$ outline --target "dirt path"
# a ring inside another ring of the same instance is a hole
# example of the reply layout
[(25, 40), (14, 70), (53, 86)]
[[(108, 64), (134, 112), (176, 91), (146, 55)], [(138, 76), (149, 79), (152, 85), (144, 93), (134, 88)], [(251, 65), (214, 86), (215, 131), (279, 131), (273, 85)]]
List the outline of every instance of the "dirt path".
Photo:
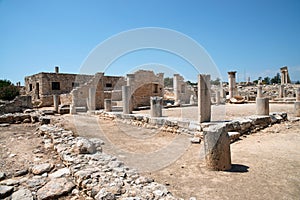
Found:
[(205, 168), (205, 164), (202, 143), (192, 145), (188, 144), (188, 137), (183, 135), (179, 137), (175, 135), (162, 133), (127, 125), (117, 124), (110, 121), (98, 120), (96, 116), (76, 115), (75, 116), (65, 115), (65, 122), (72, 121), (76, 124), (76, 130), (80, 136), (101, 138), (105, 143), (103, 147), (103, 151), (116, 156), (122, 160), (128, 165), (136, 168), (143, 172), (148, 170), (152, 172), (144, 172), (145, 175), (153, 178), (158, 182), (166, 184), (171, 192), (179, 197), (186, 199), (193, 196), (199, 199), (300, 199), (300, 145), (300, 122), (289, 122), (279, 125), (275, 125), (257, 133), (245, 137), (241, 140), (231, 144), (231, 149), (233, 168), (232, 172), (219, 172), (209, 171)]

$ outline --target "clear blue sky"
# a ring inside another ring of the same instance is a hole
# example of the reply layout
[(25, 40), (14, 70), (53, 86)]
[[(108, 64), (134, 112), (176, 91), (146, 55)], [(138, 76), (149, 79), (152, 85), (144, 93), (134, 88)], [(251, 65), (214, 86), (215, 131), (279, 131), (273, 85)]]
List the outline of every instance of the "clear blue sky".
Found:
[[(280, 67), (288, 65), (292, 80), (300, 80), (300, 0), (283, 0), (279, 1), (273, 0), (240, 0), (236, 1), (226, 0), (188, 1), (164, 0), (95, 0), (42, 0), (25, 0), (0, 0), (0, 79), (8, 79), (14, 82), (20, 81), (24, 83), (24, 76), (44, 71), (53, 71), (56, 65), (60, 66), (60, 72), (79, 73), (82, 64), (91, 51), (100, 43), (112, 36), (124, 31), (136, 28), (149, 27), (159, 27), (176, 30), (192, 38), (205, 48), (216, 64), (225, 80), (227, 79), (227, 71), (235, 69), (238, 73), (238, 80), (243, 81), (248, 75), (253, 80), (262, 77), (268, 76), (272, 77), (278, 72)], [(152, 50), (146, 50), (142, 52), (135, 52), (124, 56), (115, 62), (106, 73), (111, 74), (122, 75), (136, 67), (148, 63), (157, 63), (174, 68), (174, 71), (184, 71), (186, 79), (196, 80), (195, 72), (182, 59), (164, 52)]]

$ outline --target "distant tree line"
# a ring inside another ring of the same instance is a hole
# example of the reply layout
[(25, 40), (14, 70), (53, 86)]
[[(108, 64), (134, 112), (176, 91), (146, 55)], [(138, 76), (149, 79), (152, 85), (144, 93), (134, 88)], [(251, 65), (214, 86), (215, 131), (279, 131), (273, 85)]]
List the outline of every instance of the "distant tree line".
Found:
[[(261, 80), (263, 84), (280, 84), (281, 82), (281, 78), (279, 73), (277, 73), (273, 78), (267, 77), (269, 76), (262, 78), (263, 77), (258, 77), (258, 79), (253, 81), (253, 82), (257, 84), (259, 80), (260, 81)], [(294, 83), (296, 84), (300, 84), (300, 81), (299, 80)]]
[(11, 82), (12, 81), (6, 80), (0, 80), (0, 99), (3, 100), (13, 100), (15, 97), (19, 95), (19, 91), (18, 87), (14, 86)]

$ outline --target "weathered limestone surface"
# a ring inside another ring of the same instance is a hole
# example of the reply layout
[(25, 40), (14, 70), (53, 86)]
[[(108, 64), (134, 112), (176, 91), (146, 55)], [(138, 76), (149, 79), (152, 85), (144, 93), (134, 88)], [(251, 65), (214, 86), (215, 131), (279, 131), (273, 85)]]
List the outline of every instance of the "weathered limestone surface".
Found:
[(104, 99), (104, 108), (105, 112), (111, 112), (112, 110), (112, 100), (110, 99)]
[(228, 72), (229, 90), (229, 98), (231, 98), (235, 96), (236, 95), (235, 90), (236, 92), (236, 81), (235, 79), (236, 71), (230, 71), (232, 72)]
[(210, 86), (210, 75), (199, 74), (198, 77), (198, 108), (199, 122), (209, 122), (211, 119), (211, 105)]
[(256, 114), (259, 115), (269, 115), (269, 99), (267, 98), (256, 98)]
[(300, 117), (300, 88), (297, 88), (296, 93), (296, 102), (294, 104), (294, 109), (295, 115), (296, 117)]
[(22, 112), (27, 109), (31, 109), (33, 107), (32, 104), (31, 100), (31, 96), (17, 96), (14, 100), (5, 102), (4, 104), (0, 105), (0, 114), (10, 113), (21, 112)]
[(153, 117), (162, 117), (162, 109), (163, 105), (161, 104), (163, 104), (162, 99), (163, 101), (162, 97), (151, 97), (150, 100), (150, 116)]
[(231, 162), (230, 143), (230, 139), (225, 126), (211, 126), (208, 131), (204, 131), (204, 145), (206, 164), (209, 169), (218, 171), (221, 170), (227, 170), (231, 169)]
[(131, 107), (131, 86), (122, 86), (122, 93), (123, 109), (123, 114), (130, 114), (132, 112)]

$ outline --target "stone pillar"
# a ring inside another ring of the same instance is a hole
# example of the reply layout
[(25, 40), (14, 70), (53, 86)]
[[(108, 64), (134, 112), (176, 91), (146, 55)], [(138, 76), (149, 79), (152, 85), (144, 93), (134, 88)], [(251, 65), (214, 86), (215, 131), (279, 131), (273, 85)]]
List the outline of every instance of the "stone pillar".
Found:
[(262, 85), (258, 84), (257, 87), (257, 98), (262, 98), (263, 97), (262, 92)]
[(284, 88), (285, 86), (283, 84), (279, 86), (279, 98), (283, 98), (284, 96)]
[(221, 102), (220, 92), (218, 89), (216, 92), (216, 103), (218, 106)]
[(162, 117), (162, 112), (163, 102), (163, 98), (161, 97), (156, 96), (154, 97), (150, 97), (150, 116), (153, 117)]
[(135, 75), (133, 74), (129, 74), (125, 75), (127, 76), (127, 86), (133, 86), (134, 81), (135, 77)]
[(200, 123), (205, 122), (210, 122), (211, 118), (211, 104), (210, 85), (210, 75), (200, 74), (198, 76), (198, 118)]
[(174, 97), (175, 103), (174, 103), (175, 105), (179, 103), (180, 101), (180, 87), (179, 76), (181, 75), (177, 74), (174, 74), (173, 79), (173, 83)]
[(73, 114), (71, 115), (76, 114), (76, 108), (74, 104), (71, 104), (70, 107), (70, 114)]
[(110, 99), (104, 99), (104, 108), (105, 112), (111, 112), (112, 110), (112, 100)]
[(296, 102), (294, 104), (294, 109), (295, 115), (296, 117), (300, 117), (300, 88), (297, 88), (296, 91)]
[(208, 169), (220, 171), (221, 170), (227, 170), (231, 169), (231, 160), (230, 143), (230, 139), (225, 126), (211, 126), (208, 131), (204, 131), (204, 146), (206, 165)]
[(88, 110), (90, 111), (94, 111), (96, 108), (95, 100), (96, 94), (96, 88), (92, 87), (89, 88), (88, 104)]
[(235, 80), (236, 71), (230, 71), (232, 72), (228, 72), (228, 76), (229, 82), (228, 80), (229, 84), (229, 98), (231, 98), (235, 95), (237, 94), (235, 94), (236, 86), (236, 78)]
[(53, 99), (54, 109), (57, 114), (58, 113), (59, 99), (59, 95), (55, 94), (53, 95)]
[(257, 97), (256, 100), (256, 114), (259, 115), (269, 115), (269, 99), (267, 98), (261, 98)]
[(129, 86), (122, 86), (122, 93), (123, 109), (123, 114), (130, 114), (132, 111), (130, 102), (131, 98), (131, 87)]

